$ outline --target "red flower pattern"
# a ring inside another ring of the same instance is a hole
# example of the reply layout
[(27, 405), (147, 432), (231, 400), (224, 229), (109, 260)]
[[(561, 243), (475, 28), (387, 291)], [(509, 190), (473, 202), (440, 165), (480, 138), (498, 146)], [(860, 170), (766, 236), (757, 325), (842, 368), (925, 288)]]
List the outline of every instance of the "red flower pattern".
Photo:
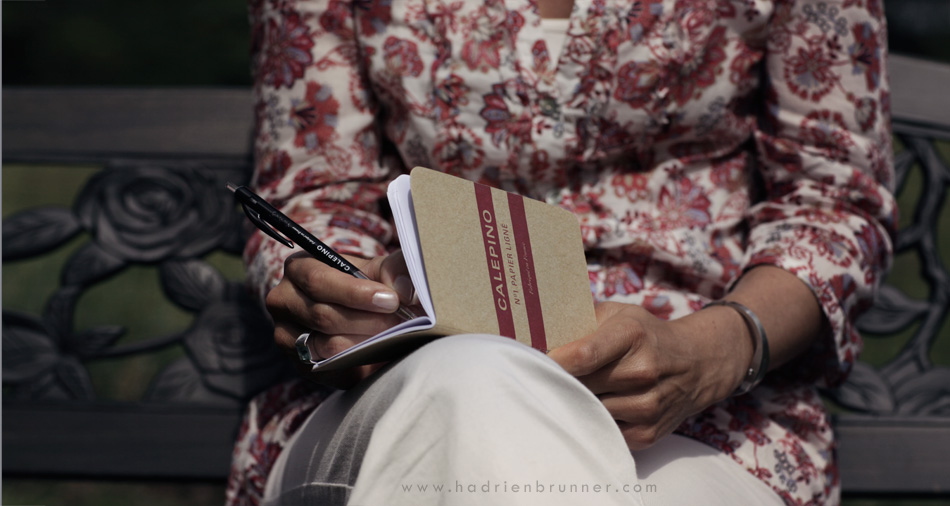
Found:
[(788, 58), (785, 69), (786, 82), (792, 92), (804, 99), (817, 102), (830, 92), (838, 79), (838, 75), (833, 68), (833, 63), (831, 58), (819, 44), (809, 48), (799, 48), (794, 56)]
[(830, 158), (844, 162), (848, 161), (849, 153), (854, 148), (854, 143), (841, 113), (837, 111), (825, 110), (817, 110), (809, 113), (802, 122), (800, 135)]
[(255, 156), (259, 161), (259, 169), (256, 173), (255, 185), (262, 187), (270, 186), (277, 182), (286, 172), (289, 168), (292, 160), (286, 151), (280, 150), (275, 152), (271, 151), (264, 153), (259, 153)]
[(419, 56), (417, 46), (414, 42), (390, 36), (387, 39), (383, 47), (387, 66), (391, 72), (397, 75), (407, 75), (413, 77), (419, 76), (423, 70), (423, 63)]
[(722, 62), (726, 61), (725, 44), (726, 27), (722, 26), (716, 26), (705, 41), (694, 42), (703, 49), (698, 54), (694, 54), (679, 66), (676, 79), (671, 79), (673, 85), (671, 91), (673, 98), (679, 105), (683, 105), (688, 101), (695, 98), (703, 89), (713, 85), (720, 71)]
[(500, 52), (505, 40), (505, 30), (502, 24), (505, 20), (501, 18), (493, 17), (489, 15), (490, 10), (488, 6), (473, 13), (468, 21), (468, 36), (462, 47), (461, 57), (470, 70), (477, 70), (483, 73), (500, 66)]
[(492, 86), (492, 92), (484, 96), (485, 105), (479, 114), (487, 123), (485, 130), (490, 136), (493, 144), (497, 147), (508, 146), (510, 136), (519, 141), (526, 139), (530, 136), (530, 124), (512, 117), (505, 100), (505, 86), (502, 82)]
[(392, 21), (391, 10), (392, 0), (353, 0), (352, 4), (357, 11), (360, 23), (361, 33), (362, 36), (372, 36), (385, 31), (387, 26)]
[(864, 73), (868, 91), (874, 91), (879, 87), (881, 76), (881, 63), (880, 45), (873, 27), (869, 22), (855, 25), (852, 29), (854, 37), (854, 42), (849, 49), (850, 56), (853, 67), (855, 73)]
[(294, 145), (312, 152), (320, 150), (323, 144), (329, 141), (334, 135), (338, 119), (339, 103), (333, 94), (333, 89), (315, 82), (308, 82), (304, 100), (294, 106), (290, 113), (291, 120), (296, 130)]
[[(763, 264), (783, 267), (812, 286), (832, 329), (805, 354), (748, 395), (728, 399), (684, 421), (677, 431), (727, 453), (791, 504), (836, 503), (839, 491), (829, 419), (810, 383), (833, 385), (847, 375), (862, 343), (852, 321), (866, 305), (889, 260), (896, 207), (888, 188), (892, 185), (886, 47), (881, 0), (844, 0), (832, 12), (818, 0), (739, 2), (692, 0), (588, 1), (588, 9), (575, 11), (559, 62), (546, 53), (534, 0), (331, 0), (322, 11), (303, 10), (305, 2), (251, 0), (258, 105), (257, 182), (261, 195), (278, 202), (335, 248), (369, 257), (396, 247), (390, 223), (377, 205), (389, 178), (417, 163), (496, 185), (514, 185), (527, 195), (561, 204), (579, 217), (585, 246), (595, 253), (589, 275), (594, 298), (642, 305), (664, 318), (680, 318), (722, 295), (744, 270)], [(273, 459), (301, 418), (322, 399), (321, 394), (282, 387), (254, 401), (237, 445), (227, 504), (257, 504)], [(244, 252), (253, 285), (261, 295), (278, 281), (286, 249), (255, 233)]]
[(349, 3), (344, 0), (331, 0), (327, 9), (320, 14), (319, 21), (320, 26), (327, 34), (334, 34), (340, 37), (347, 38), (353, 37), (353, 31), (349, 24), (349, 18), (351, 14), (349, 10)]
[(286, 87), (290, 88), (298, 79), (302, 78), (306, 69), (312, 62), (311, 49), (314, 45), (313, 36), (306, 21), (300, 14), (292, 12), (286, 14), (278, 19), (270, 19), (267, 24), (266, 37), (266, 55), (260, 59), (262, 65), (260, 70), (262, 82), (276, 88)]
[(647, 186), (650, 178), (645, 174), (637, 172), (627, 172), (629, 173), (618, 174), (613, 177), (612, 184), (615, 194), (619, 197), (623, 197), (632, 202), (648, 197), (648, 191)]
[(615, 99), (625, 102), (635, 108), (643, 107), (653, 96), (654, 87), (660, 78), (660, 67), (654, 62), (634, 62), (627, 63), (617, 71), (618, 85), (614, 94)]
[(627, 15), (628, 31), (628, 35), (632, 41), (639, 42), (654, 23), (663, 12), (663, 7), (662, 0), (635, 0)]
[(671, 229), (701, 227), (709, 224), (711, 219), (709, 209), (712, 204), (702, 188), (694, 184), (688, 179), (683, 178), (677, 181), (673, 188), (665, 186), (660, 192), (658, 204), (658, 210), (662, 218), (663, 229)]

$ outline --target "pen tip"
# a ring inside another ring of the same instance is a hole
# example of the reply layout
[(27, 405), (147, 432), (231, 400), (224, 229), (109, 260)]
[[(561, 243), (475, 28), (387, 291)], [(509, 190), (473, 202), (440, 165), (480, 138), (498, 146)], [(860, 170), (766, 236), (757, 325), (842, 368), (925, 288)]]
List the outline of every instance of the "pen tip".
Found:
[(230, 182), (229, 181), (226, 185), (227, 189), (233, 192), (234, 192), (237, 190), (237, 186)]

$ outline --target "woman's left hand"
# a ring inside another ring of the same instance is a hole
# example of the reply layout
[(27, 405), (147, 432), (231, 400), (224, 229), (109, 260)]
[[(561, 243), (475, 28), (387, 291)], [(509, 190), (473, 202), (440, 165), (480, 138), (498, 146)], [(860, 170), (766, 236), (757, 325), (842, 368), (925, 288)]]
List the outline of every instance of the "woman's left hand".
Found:
[(753, 354), (753, 345), (750, 333), (740, 315), (730, 308), (714, 306), (674, 321), (661, 320), (639, 306), (605, 301), (597, 306), (598, 327), (592, 334), (551, 351), (548, 355), (596, 394), (617, 422), (630, 449), (644, 449), (670, 433), (687, 417), (729, 396), (741, 381)]

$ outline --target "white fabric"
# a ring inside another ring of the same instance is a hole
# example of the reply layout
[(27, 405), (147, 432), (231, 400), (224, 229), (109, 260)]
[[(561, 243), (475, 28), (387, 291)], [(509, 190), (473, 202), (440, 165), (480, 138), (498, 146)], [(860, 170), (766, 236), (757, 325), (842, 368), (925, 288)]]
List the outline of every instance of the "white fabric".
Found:
[(556, 62), (559, 58), (566, 38), (570, 20), (567, 18), (542, 18), (540, 22), (541, 28), (544, 34), (545, 43), (551, 60)]
[(669, 437), (632, 458), (612, 418), (593, 394), (546, 356), (512, 340), (495, 336), (469, 335), (439, 339), (386, 368), (351, 390), (334, 393), (312, 413), (275, 463), (265, 490), (266, 505), (349, 504), (353, 506), (446, 505), (574, 505), (578, 504), (650, 506), (673, 504), (782, 504), (780, 498), (731, 459), (700, 443), (680, 436)]

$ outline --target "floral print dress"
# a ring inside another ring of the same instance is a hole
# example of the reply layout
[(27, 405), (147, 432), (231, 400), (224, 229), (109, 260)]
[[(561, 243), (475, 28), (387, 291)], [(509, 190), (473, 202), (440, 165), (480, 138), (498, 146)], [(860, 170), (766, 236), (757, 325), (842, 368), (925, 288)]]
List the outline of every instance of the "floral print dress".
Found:
[[(642, 305), (661, 318), (679, 318), (724, 295), (744, 271), (758, 265), (776, 265), (796, 275), (812, 289), (824, 312), (829, 328), (802, 357), (774, 372), (751, 394), (730, 398), (686, 420), (677, 431), (721, 450), (792, 504), (829, 504), (839, 499), (834, 437), (815, 387), (837, 385), (848, 373), (862, 345), (853, 320), (869, 303), (890, 260), (896, 209), (893, 197), (884, 17), (880, 0), (576, 0), (561, 55), (548, 54), (535, 0), (251, 0), (256, 101), (256, 190), (341, 252), (367, 256), (382, 255), (398, 246), (382, 200), (388, 182), (414, 165), (426, 166), (559, 205), (578, 216), (588, 257), (593, 297)], [(270, 467), (288, 437), (327, 393), (296, 382), (271, 389), (253, 402), (236, 444), (228, 504), (256, 504)], [(247, 243), (246, 258), (253, 287), (262, 295), (280, 278), (283, 258), (291, 252), (258, 233)]]

